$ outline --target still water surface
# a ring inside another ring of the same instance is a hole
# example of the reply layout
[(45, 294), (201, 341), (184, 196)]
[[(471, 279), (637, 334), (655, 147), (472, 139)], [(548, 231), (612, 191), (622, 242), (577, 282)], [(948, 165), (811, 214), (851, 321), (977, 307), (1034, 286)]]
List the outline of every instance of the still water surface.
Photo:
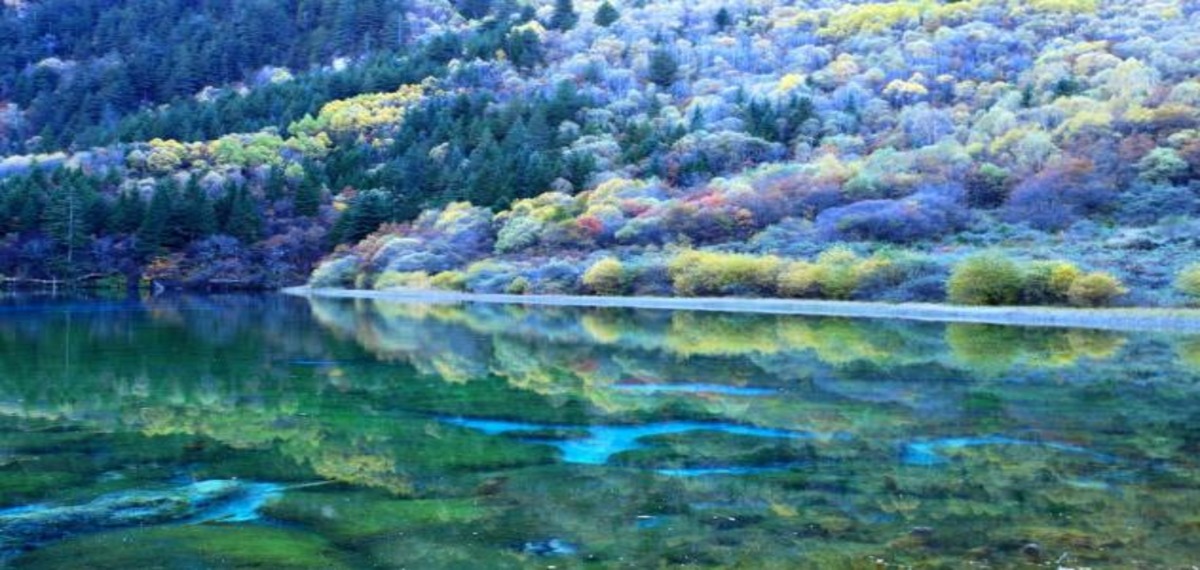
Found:
[(678, 566), (764, 568), (997, 567), (1185, 568), (1200, 563), (1200, 338), (1176, 335), (715, 313), (306, 299), (267, 295), (109, 301), (20, 298), (0, 299), (0, 566), (43, 568), (653, 568)]

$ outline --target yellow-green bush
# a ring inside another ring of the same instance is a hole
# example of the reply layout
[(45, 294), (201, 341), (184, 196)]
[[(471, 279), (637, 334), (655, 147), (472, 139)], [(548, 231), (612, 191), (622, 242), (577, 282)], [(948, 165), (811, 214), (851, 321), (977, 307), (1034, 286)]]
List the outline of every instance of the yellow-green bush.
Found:
[(429, 275), (425, 272), (421, 271), (413, 272), (407, 272), (385, 271), (377, 276), (372, 287), (376, 290), (384, 290), (398, 288), (407, 288), (428, 289), (431, 285), (431, 281)]
[(776, 278), (783, 264), (782, 260), (774, 256), (760, 256), (703, 251), (687, 250), (676, 255), (668, 264), (668, 271), (676, 293), (686, 296), (727, 293), (742, 289), (760, 293), (774, 294)]
[(1027, 304), (1056, 304), (1066, 302), (1069, 290), (1074, 281), (1084, 274), (1075, 264), (1064, 261), (1035, 261), (1028, 266), (1025, 272), (1021, 302)]
[(457, 271), (446, 271), (434, 275), (430, 280), (430, 285), (437, 289), (453, 291), (464, 291), (466, 288), (466, 276), (463, 272)]
[(1200, 263), (1193, 263), (1184, 268), (1178, 275), (1174, 283), (1176, 289), (1180, 292), (1189, 297), (1194, 301), (1200, 301)]
[(1023, 285), (1022, 271), (1015, 262), (1001, 255), (986, 253), (970, 257), (957, 264), (952, 271), (948, 284), (948, 297), (951, 302), (969, 305), (1011, 305), (1017, 303), (1021, 296)]
[(519, 276), (510, 282), (504, 291), (509, 294), (522, 295), (529, 293), (531, 286), (529, 280), (522, 276)]
[(862, 281), (880, 268), (887, 262), (876, 258), (861, 258), (850, 249), (842, 247), (834, 247), (820, 254), (816, 260), (814, 274), (822, 296), (832, 299), (849, 299)]
[(583, 284), (592, 292), (601, 295), (622, 295), (625, 291), (627, 281), (624, 268), (620, 261), (614, 258), (605, 258), (596, 262), (585, 271), (582, 277)]
[(817, 268), (815, 264), (803, 261), (786, 263), (777, 277), (777, 290), (780, 295), (786, 297), (799, 297), (799, 298), (816, 296), (819, 292), (819, 286), (817, 282)]
[(1074, 280), (1068, 292), (1068, 300), (1072, 305), (1082, 307), (1096, 307), (1110, 304), (1112, 300), (1128, 292), (1120, 280), (1110, 274), (1102, 272), (1094, 272), (1082, 276)]

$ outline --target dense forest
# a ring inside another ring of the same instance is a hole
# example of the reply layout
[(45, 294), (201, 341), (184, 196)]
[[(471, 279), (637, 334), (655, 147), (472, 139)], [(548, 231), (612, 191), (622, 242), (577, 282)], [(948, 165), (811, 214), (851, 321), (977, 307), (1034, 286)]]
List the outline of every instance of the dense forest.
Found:
[(968, 0), (956, 2), (737, 2), (334, 0), (171, 2), (54, 0), (5, 3), (0, 26), (0, 164), (0, 274), (37, 280), (105, 276), (194, 285), (276, 286), (302, 281), (317, 258), (332, 251), (310, 280), (321, 286), (435, 287), (479, 292), (734, 295), (1043, 304), (1178, 304), (1200, 292), (1195, 216), (1200, 210), (1200, 12), (1193, 3), (1168, 0)]

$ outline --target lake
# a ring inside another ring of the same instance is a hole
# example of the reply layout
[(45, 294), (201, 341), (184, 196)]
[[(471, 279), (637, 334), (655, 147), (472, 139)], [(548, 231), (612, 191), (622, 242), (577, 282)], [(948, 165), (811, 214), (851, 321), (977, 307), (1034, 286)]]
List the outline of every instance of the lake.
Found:
[(674, 566), (764, 568), (1009, 567), (1172, 568), (1200, 563), (1200, 337), (1168, 334), (695, 312), (306, 299), (278, 294), (115, 300), (12, 296), (0, 299), (0, 564), (20, 568), (654, 568)]

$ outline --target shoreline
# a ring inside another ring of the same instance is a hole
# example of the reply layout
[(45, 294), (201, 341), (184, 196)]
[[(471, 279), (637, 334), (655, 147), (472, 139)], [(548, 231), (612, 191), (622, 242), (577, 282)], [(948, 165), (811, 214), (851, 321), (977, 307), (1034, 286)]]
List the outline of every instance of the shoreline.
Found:
[(379, 291), (298, 287), (282, 289), (285, 294), (304, 297), (381, 300), (414, 303), (479, 303), (582, 307), (600, 307), (669, 310), (908, 320), (913, 321), (987, 324), (1017, 326), (1100, 329), (1119, 331), (1200, 332), (1200, 310), (1192, 309), (1119, 308), (1083, 309), (1053, 307), (984, 307), (915, 303), (892, 304), (879, 302), (775, 299), (760, 298), (624, 297), (549, 295), (482, 294), (427, 290), (401, 290)]

